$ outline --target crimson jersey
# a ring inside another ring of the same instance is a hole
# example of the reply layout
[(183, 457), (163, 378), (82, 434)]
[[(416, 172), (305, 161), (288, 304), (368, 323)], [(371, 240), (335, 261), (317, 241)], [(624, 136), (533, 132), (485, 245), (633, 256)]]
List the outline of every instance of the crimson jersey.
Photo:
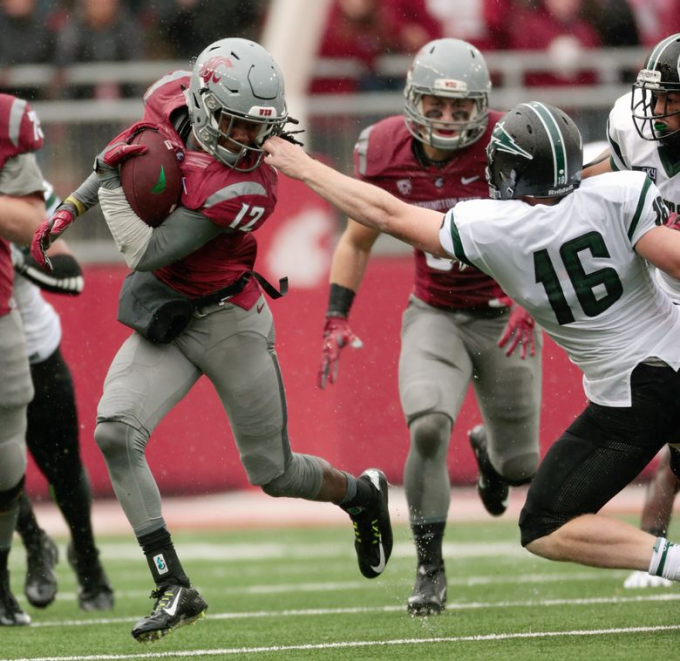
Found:
[[(456, 152), (455, 156), (442, 167), (422, 165), (415, 156), (412, 145), (414, 139), (407, 129), (402, 115), (389, 117), (369, 127), (362, 132), (354, 150), (355, 176), (387, 191), (405, 202), (444, 213), (460, 201), (488, 197), (488, 187), (485, 176), (486, 158), (485, 148), (489, 141), (492, 129), (503, 113), (490, 110), (488, 127), (484, 135), (473, 144)], [(468, 268), (462, 271), (449, 260), (434, 257), (419, 250), (415, 250), (415, 274), (414, 293), (419, 299), (437, 308), (460, 309), (487, 308), (489, 301), (504, 294), (495, 281), (475, 268)]]
[[(219, 226), (228, 230), (186, 257), (154, 272), (160, 280), (192, 298), (205, 295), (225, 287), (233, 282), (246, 271), (253, 268), (257, 252), (256, 238), (251, 234), (264, 223), (274, 210), (277, 198), (277, 177), (274, 169), (262, 162), (253, 172), (239, 172), (224, 165), (202, 150), (185, 150), (181, 168), (184, 177), (181, 204), (188, 209), (198, 211)], [(183, 90), (189, 87), (190, 71), (178, 71), (166, 76), (149, 88), (144, 97), (145, 110), (143, 121), (158, 124), (167, 135), (177, 142), (182, 142), (170, 119), (171, 114), (187, 105)], [(259, 285), (252, 279), (243, 291), (229, 301), (249, 310), (260, 295)]]
[[(43, 146), (43, 136), (37, 116), (26, 101), (7, 94), (0, 94), (0, 170), (9, 159), (24, 153), (36, 151)], [(0, 315), (7, 314), (10, 310), (9, 302), (12, 294), (13, 284), (13, 269), (9, 244), (6, 240), (0, 238)]]

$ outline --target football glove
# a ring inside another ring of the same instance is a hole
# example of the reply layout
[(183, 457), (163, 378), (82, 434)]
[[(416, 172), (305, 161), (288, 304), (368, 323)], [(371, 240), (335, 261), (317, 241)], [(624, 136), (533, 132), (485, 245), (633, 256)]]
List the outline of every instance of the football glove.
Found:
[(510, 357), (521, 344), (521, 352), (520, 356), (523, 361), (528, 353), (532, 358), (536, 353), (534, 332), (535, 326), (535, 321), (525, 309), (513, 302), (508, 296), (495, 299), (493, 307), (509, 307), (511, 311), (506, 325), (497, 344), (501, 348), (505, 348), (507, 344), (506, 356)]
[(335, 384), (337, 378), (339, 357), (343, 347), (348, 346), (357, 349), (362, 347), (363, 343), (353, 332), (350, 328), (347, 319), (343, 317), (331, 317), (326, 318), (323, 333), (322, 357), (317, 377), (317, 384), (320, 389), (324, 389), (327, 383)]
[(669, 216), (665, 223), (665, 226), (671, 229), (675, 230), (680, 231), (680, 216), (675, 212), (671, 212)]
[(51, 245), (75, 220), (79, 214), (78, 206), (80, 203), (76, 198), (69, 196), (57, 209), (53, 215), (39, 226), (35, 232), (31, 243), (30, 250), (31, 254), (39, 266), (48, 273), (53, 273), (53, 266), (46, 253)]

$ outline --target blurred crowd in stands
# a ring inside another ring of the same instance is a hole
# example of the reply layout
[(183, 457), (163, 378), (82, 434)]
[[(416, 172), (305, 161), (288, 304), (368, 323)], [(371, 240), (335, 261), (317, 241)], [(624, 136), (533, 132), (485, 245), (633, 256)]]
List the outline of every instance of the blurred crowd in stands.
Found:
[[(546, 52), (556, 64), (549, 73), (527, 73), (526, 85), (580, 84), (594, 82), (593, 73), (575, 66), (583, 49), (634, 46), (650, 47), (666, 35), (680, 31), (680, 0), (333, 0), (318, 57), (352, 59), (360, 64), (360, 75), (314, 80), (311, 91), (318, 93), (388, 90), (403, 86), (403, 80), (390, 80), (376, 68), (380, 56), (394, 54), (412, 55), (424, 44), (437, 37), (456, 37), (471, 42), (487, 53), (499, 50), (525, 50)], [(88, 98), (117, 98), (139, 93), (111, 82), (75, 89), (63, 84), (63, 72), (71, 64), (98, 62), (130, 62), (145, 60), (190, 60), (208, 43), (228, 35), (259, 39), (271, 0), (0, 0), (0, 89), (39, 99)], [(23, 64), (51, 64), (56, 68), (50, 89), (18, 90), (7, 85), (6, 68)]]

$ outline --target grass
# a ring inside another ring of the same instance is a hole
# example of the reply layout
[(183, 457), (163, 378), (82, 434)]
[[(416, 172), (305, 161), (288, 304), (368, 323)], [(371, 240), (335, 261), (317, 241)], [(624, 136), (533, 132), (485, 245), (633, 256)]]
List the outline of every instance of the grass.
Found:
[[(132, 639), (129, 632), (136, 619), (149, 613), (153, 602), (147, 598), (152, 586), (145, 560), (130, 536), (100, 537), (103, 559), (116, 593), (116, 607), (112, 613), (83, 613), (77, 609), (75, 578), (64, 559), (57, 565), (60, 590), (56, 603), (42, 611), (29, 607), (22, 595), (24, 556), (18, 540), (10, 557), (13, 590), (34, 621), (30, 628), (0, 628), (0, 659), (69, 659), (75, 661), (105, 659), (339, 659), (533, 659), (630, 659), (668, 657), (679, 637), (678, 588), (628, 591), (621, 586), (627, 572), (599, 570), (539, 560), (520, 549), (515, 522), (491, 521), (483, 523), (449, 524), (445, 552), (449, 582), (449, 608), (443, 616), (417, 619), (408, 617), (404, 607), (414, 579), (414, 553), (407, 528), (395, 528), (395, 551), (384, 577), (368, 581), (360, 575), (354, 558), (350, 527), (187, 533), (175, 533), (174, 539), (186, 570), (209, 604), (208, 616), (191, 627), (183, 627), (155, 644), (142, 645)], [(66, 539), (58, 539), (61, 556), (65, 558)]]

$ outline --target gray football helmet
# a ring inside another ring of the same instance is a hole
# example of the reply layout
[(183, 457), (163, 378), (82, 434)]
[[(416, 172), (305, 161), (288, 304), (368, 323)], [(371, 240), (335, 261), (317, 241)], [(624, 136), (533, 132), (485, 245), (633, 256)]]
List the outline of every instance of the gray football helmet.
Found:
[(515, 106), (502, 117), (495, 126), (487, 149), (487, 163), (486, 175), (492, 199), (509, 200), (524, 196), (539, 198), (562, 197), (571, 193), (580, 186), (583, 155), (583, 146), (580, 131), (572, 119), (561, 110), (547, 104), (533, 101)]
[[(417, 53), (407, 75), (405, 90), (405, 121), (410, 132), (416, 139), (437, 149), (454, 150), (469, 146), (481, 138), (488, 125), (488, 104), (491, 85), (488, 69), (483, 56), (477, 48), (463, 40), (445, 38), (429, 42)], [(470, 120), (466, 122), (442, 122), (424, 116), (422, 109), (423, 95), (474, 100), (475, 104)], [(457, 136), (449, 137), (436, 134), (433, 129), (434, 125), (459, 132)]]
[[(639, 73), (633, 87), (631, 106), (633, 121), (637, 131), (642, 139), (650, 141), (659, 141), (670, 146), (676, 147), (680, 146), (680, 131), (669, 131), (665, 122), (658, 121), (678, 114), (678, 111), (672, 112), (668, 109), (667, 94), (680, 92), (680, 34), (674, 34), (657, 43), (648, 56), (644, 66)], [(657, 100), (663, 100), (663, 109), (657, 115)]]
[[(189, 88), (186, 92), (188, 110), (194, 136), (202, 148), (222, 163), (239, 171), (250, 172), (259, 165), (263, 155), (261, 146), (268, 137), (280, 134), (288, 119), (282, 73), (271, 55), (260, 45), (249, 40), (238, 38), (227, 38), (213, 43), (199, 55), (194, 65)], [(254, 144), (244, 144), (230, 137), (230, 132), (235, 120), (243, 120), (262, 125)]]

